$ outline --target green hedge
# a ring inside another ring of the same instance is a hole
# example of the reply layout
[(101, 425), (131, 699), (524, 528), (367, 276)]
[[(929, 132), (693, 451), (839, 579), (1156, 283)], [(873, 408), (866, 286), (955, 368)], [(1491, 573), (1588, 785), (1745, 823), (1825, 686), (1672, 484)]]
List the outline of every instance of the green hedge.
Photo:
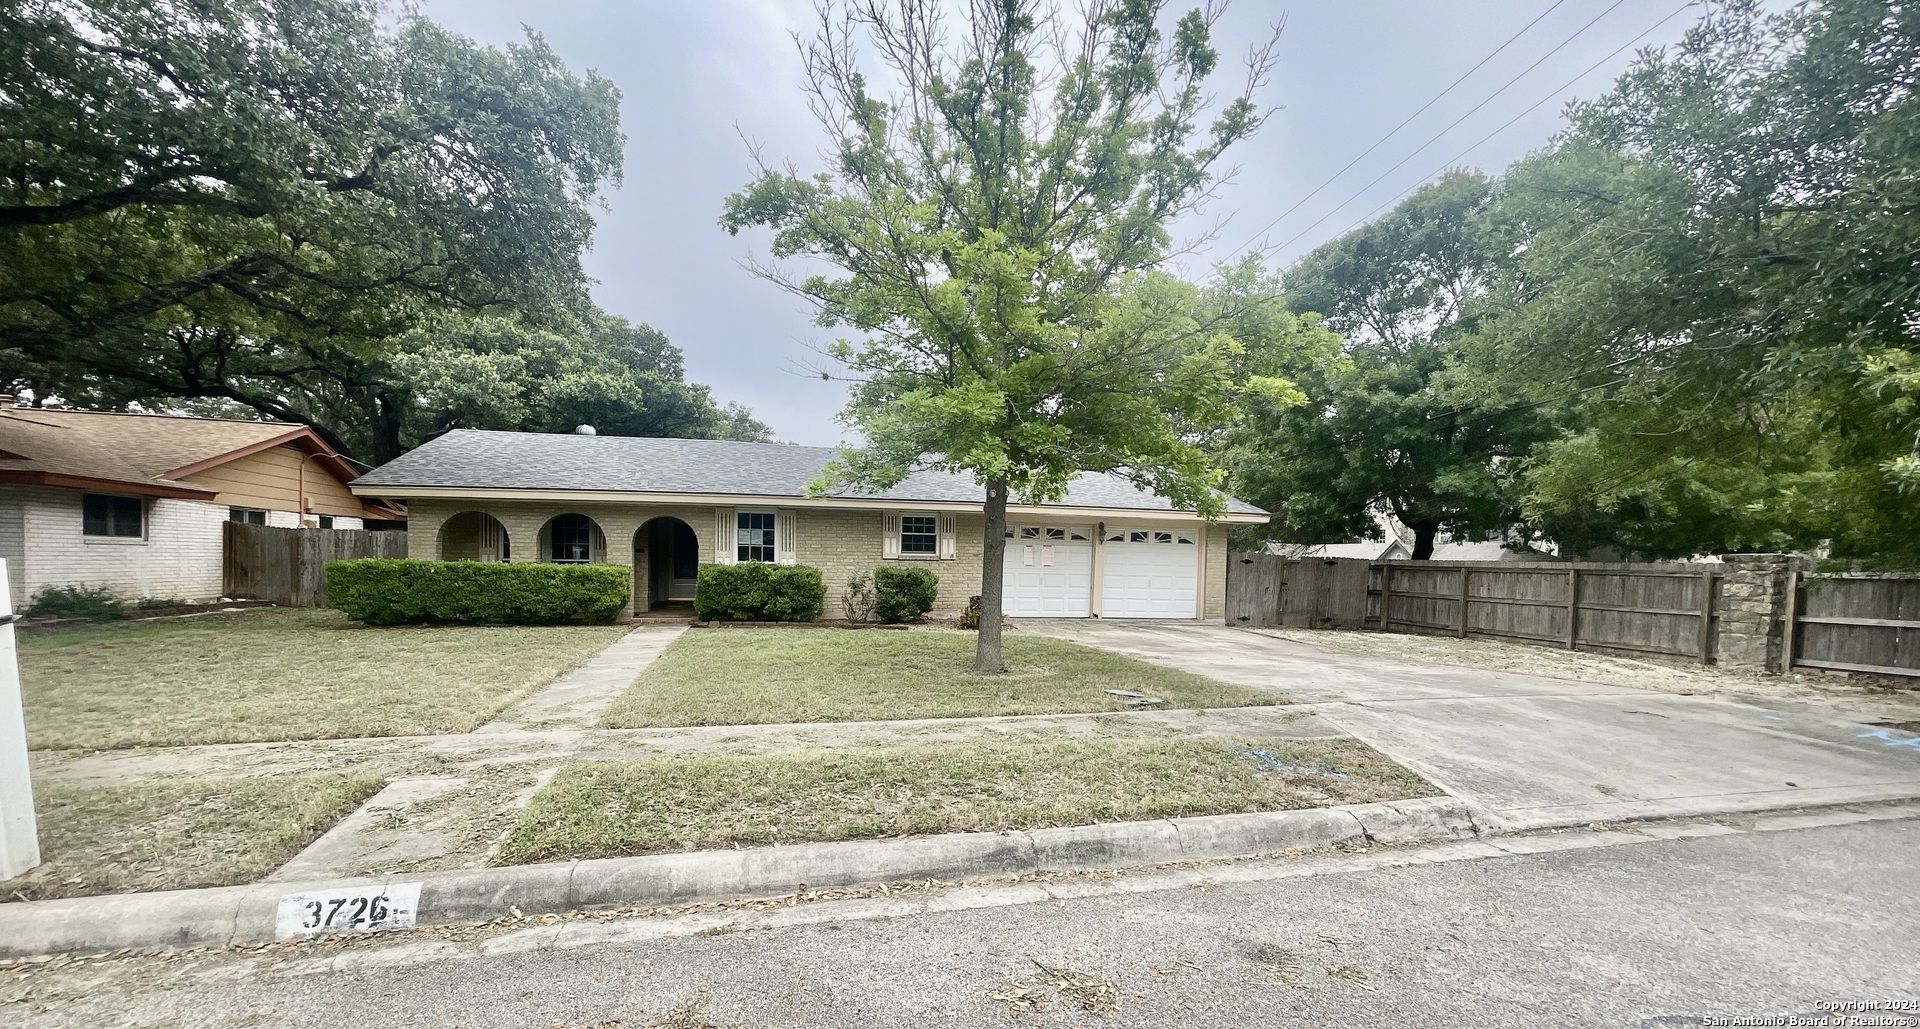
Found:
[(887, 567), (876, 568), (873, 574), (873, 582), (876, 595), (875, 612), (884, 622), (899, 623), (919, 619), (932, 609), (936, 599), (938, 578), (931, 570), (919, 567)]
[(785, 566), (756, 562), (744, 562), (735, 565), (704, 564), (699, 567), (695, 601), (696, 616), (702, 620), (763, 621), (813, 621), (821, 615), (825, 593), (824, 583), (819, 569), (800, 565)]
[(630, 597), (631, 569), (621, 565), (510, 563), (392, 559), (357, 559), (329, 562), (326, 568), (329, 605), (369, 625), (458, 623), (516, 625), (613, 622)]

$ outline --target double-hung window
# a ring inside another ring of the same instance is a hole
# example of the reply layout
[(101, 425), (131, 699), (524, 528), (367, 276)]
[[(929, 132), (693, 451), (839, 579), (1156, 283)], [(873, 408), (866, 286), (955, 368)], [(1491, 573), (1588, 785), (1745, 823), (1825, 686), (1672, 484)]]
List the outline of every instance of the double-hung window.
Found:
[(83, 536), (137, 539), (143, 537), (143, 522), (144, 504), (140, 498), (94, 494), (83, 494)]
[(771, 512), (742, 512), (736, 514), (736, 530), (737, 560), (741, 562), (757, 561), (770, 563), (776, 561), (775, 514)]
[(900, 519), (900, 552), (904, 555), (936, 555), (938, 551), (938, 529), (936, 516), (904, 515)]

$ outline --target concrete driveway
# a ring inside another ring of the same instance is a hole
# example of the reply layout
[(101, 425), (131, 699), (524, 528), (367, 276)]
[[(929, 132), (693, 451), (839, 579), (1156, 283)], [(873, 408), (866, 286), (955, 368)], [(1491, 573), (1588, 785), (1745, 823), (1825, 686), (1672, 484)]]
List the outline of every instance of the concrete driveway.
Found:
[(1026, 628), (1242, 685), (1283, 693), (1454, 794), (1479, 804), (1493, 822), (1516, 830), (1618, 819), (1715, 814), (1920, 797), (1920, 736), (1857, 721), (1840, 705), (1797, 702), (1748, 702), (1723, 696), (1687, 696), (1602, 684), (1336, 652), (1245, 630), (1185, 623), (1048, 622)]

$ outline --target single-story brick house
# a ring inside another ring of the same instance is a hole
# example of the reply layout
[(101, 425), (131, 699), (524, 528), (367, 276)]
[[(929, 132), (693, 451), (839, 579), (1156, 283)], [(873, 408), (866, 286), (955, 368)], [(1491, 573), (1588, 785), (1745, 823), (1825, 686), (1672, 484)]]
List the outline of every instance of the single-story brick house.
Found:
[[(828, 584), (827, 617), (838, 617), (848, 577), (884, 565), (929, 566), (940, 578), (935, 614), (955, 614), (979, 591), (984, 522), (982, 490), (969, 476), (922, 470), (885, 492), (808, 497), (806, 487), (834, 455), (832, 449), (743, 442), (456, 430), (367, 473), (351, 485), (356, 495), (406, 501), (410, 555), (418, 558), (632, 564), (636, 604), (641, 610), (691, 600), (699, 563), (760, 560), (818, 567)], [(1111, 475), (1085, 474), (1058, 504), (1010, 506), (1004, 597), (1007, 614), (1018, 617), (1224, 619), (1228, 524), (1265, 522), (1261, 509), (1232, 501), (1224, 518), (1212, 523)]]
[(105, 587), (127, 599), (212, 600), (222, 595), (224, 523), (230, 520), (293, 527), (362, 528), (370, 521), (396, 526), (406, 515), (394, 505), (357, 498), (347, 487), (359, 471), (307, 426), (286, 423), (20, 407), (0, 397), (0, 557), (7, 559), (15, 608), (49, 585)]

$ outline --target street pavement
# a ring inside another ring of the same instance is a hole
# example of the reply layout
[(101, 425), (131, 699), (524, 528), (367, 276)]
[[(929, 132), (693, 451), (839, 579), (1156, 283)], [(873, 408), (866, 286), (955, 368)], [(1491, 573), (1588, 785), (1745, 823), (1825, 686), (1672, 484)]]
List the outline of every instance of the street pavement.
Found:
[[(1531, 839), (1572, 849), (1380, 867), (1372, 855), (1352, 855), (1309, 877), (1147, 889), (1120, 880), (1079, 897), (877, 919), (856, 901), (845, 920), (823, 910), (802, 924), (546, 950), (456, 943), (366, 941), (323, 961), (237, 955), (191, 956), (116, 974), (111, 962), (29, 982), (49, 1004), (0, 1005), (0, 1023), (33, 1027), (166, 1026), (680, 1027), (1169, 1026), (1615, 1027), (1701, 1025), (1707, 1017), (1810, 1015), (1833, 1001), (1920, 1001), (1920, 821), (1910, 819), (1664, 840), (1577, 831)], [(1013, 1016), (1011, 1006), (1037, 998), (1045, 1008)], [(1111, 1018), (1075, 1005), (1112, 1006)]]
[(1522, 829), (1598, 820), (1695, 815), (1920, 797), (1920, 741), (1910, 732), (1874, 727), (1840, 705), (1713, 695), (1684, 696), (1629, 687), (1338, 652), (1255, 632), (1214, 626), (1102, 622), (1053, 622), (1039, 627), (1045, 632), (1234, 683), (1284, 694), (1454, 794), (1479, 804), (1495, 826)]

